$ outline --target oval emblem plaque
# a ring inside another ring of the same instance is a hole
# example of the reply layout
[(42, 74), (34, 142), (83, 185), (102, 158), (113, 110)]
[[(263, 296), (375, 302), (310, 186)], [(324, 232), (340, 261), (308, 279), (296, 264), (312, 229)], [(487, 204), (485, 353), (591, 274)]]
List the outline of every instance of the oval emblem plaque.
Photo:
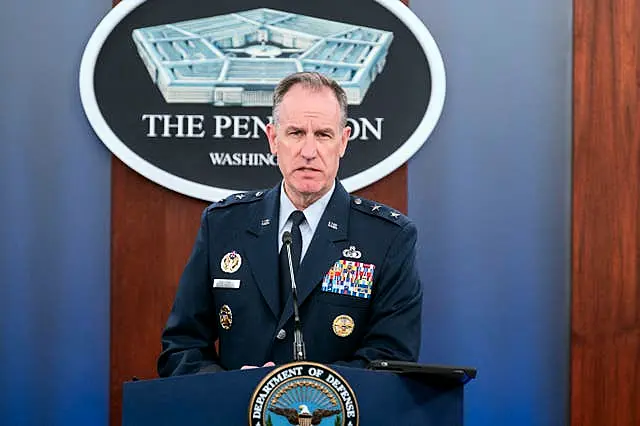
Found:
[(80, 69), (80, 93), (86, 116), (99, 138), (124, 163), (147, 178), (176, 192), (213, 202), (233, 193), (275, 185), (280, 179), (276, 157), (270, 153), (264, 129), (271, 119), (271, 96), (278, 81), (290, 73), (303, 70), (320, 72), (338, 81), (348, 94), (351, 139), (337, 175), (350, 193), (375, 182), (405, 163), (428, 139), (441, 114), (445, 96), (445, 73), (441, 54), (429, 31), (410, 9), (397, 0), (351, 0), (347, 9), (343, 0), (324, 0), (320, 2), (302, 2), (295, 0), (240, 0), (233, 2), (204, 2), (197, 0), (124, 0), (111, 10), (95, 29), (84, 51)]

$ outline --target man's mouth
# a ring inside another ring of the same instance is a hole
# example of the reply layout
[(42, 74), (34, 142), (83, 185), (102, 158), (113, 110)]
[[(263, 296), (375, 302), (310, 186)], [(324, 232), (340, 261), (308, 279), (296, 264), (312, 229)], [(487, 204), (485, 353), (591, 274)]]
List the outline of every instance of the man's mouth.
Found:
[(296, 170), (302, 172), (320, 172), (320, 170), (315, 168), (309, 167), (301, 167), (296, 169)]

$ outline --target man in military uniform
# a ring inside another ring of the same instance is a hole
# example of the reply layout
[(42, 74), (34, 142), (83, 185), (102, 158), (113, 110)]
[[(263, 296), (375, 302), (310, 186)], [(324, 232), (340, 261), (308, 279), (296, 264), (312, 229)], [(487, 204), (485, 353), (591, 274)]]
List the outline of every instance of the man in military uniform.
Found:
[(161, 376), (217, 371), (286, 363), (293, 360), (293, 304), (286, 260), (282, 260), (282, 235), (291, 232), (293, 265), (308, 360), (324, 363), (360, 367), (375, 359), (417, 360), (420, 343), (422, 290), (415, 264), (416, 229), (409, 219), (387, 206), (349, 195), (336, 178), (340, 159), (344, 155), (351, 129), (346, 126), (347, 96), (337, 83), (317, 73), (296, 73), (284, 79), (274, 92), (273, 123), (266, 127), (271, 153), (276, 154), (283, 179), (275, 188), (233, 195), (209, 206), (202, 214), (200, 227), (192, 254), (183, 273), (173, 307), (162, 336), (163, 351), (158, 361), (158, 371)]

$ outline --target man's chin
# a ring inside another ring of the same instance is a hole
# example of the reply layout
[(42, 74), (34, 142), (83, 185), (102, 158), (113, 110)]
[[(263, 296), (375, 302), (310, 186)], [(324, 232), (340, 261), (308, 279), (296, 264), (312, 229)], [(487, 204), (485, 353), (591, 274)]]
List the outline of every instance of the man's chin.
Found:
[(322, 183), (316, 182), (297, 182), (291, 185), (292, 189), (300, 195), (304, 197), (308, 197), (321, 194), (324, 190), (326, 193), (326, 189)]
[(297, 190), (298, 193), (303, 196), (308, 197), (312, 196), (317, 195), (323, 191), (323, 189), (321, 186), (311, 187), (306, 186), (308, 187), (300, 187), (300, 190)]

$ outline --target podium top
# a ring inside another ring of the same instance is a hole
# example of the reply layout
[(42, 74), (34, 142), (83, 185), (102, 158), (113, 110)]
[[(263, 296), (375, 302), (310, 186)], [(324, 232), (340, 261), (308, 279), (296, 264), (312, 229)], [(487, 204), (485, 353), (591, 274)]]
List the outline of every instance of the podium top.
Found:
[(379, 370), (388, 371), (400, 374), (426, 378), (449, 382), (453, 382), (465, 384), (471, 380), (476, 378), (477, 372), (476, 368), (426, 364), (419, 364), (414, 362), (391, 360), (375, 360), (370, 362), (367, 368), (373, 370)]
[[(377, 371), (337, 366), (317, 366), (309, 362), (298, 362), (282, 366), (178, 376), (125, 383), (123, 389), (123, 426), (210, 426), (214, 424), (243, 425), (259, 422), (263, 426), (267, 424), (264, 418), (271, 416), (273, 426), (287, 424), (284, 416), (278, 414), (279, 408), (297, 408), (298, 420), (309, 413), (313, 414), (318, 409), (334, 409), (320, 404), (324, 399), (317, 391), (324, 389), (344, 411), (340, 424), (349, 425), (349, 411), (357, 408), (357, 421), (352, 421), (353, 425), (459, 426), (463, 424), (463, 387), (460, 381), (440, 381), (437, 375), (427, 374), (417, 377), (392, 371)], [(323, 423), (332, 425), (339, 416), (335, 415)], [(325, 383), (319, 383), (311, 378), (326, 378)], [(429, 371), (448, 371), (433, 366)], [(332, 415), (330, 411), (315, 414)], [(345, 392), (348, 387), (356, 394)], [(254, 418), (254, 412), (258, 412), (260, 418)], [(301, 373), (289, 370), (299, 368)], [(310, 388), (307, 392), (298, 392)]]

